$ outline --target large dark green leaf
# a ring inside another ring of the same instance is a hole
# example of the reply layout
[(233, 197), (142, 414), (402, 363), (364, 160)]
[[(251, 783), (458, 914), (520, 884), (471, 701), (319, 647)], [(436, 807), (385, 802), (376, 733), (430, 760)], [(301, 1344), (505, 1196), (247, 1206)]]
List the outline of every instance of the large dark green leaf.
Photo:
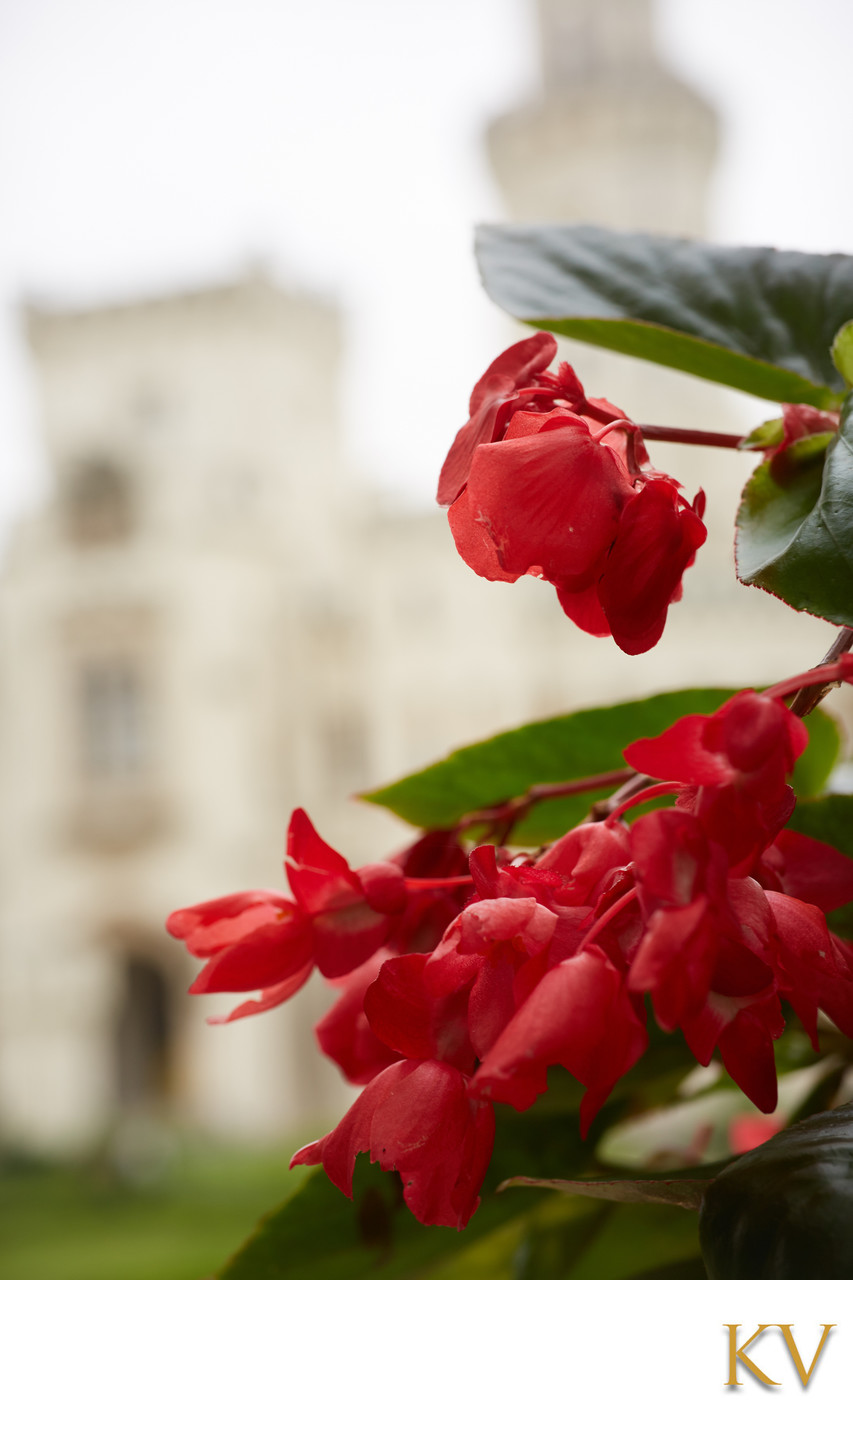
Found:
[(395, 1279), (419, 1277), (445, 1258), (452, 1257), (518, 1212), (495, 1200), (485, 1203), (464, 1232), (419, 1224), (403, 1204), (400, 1180), (394, 1173), (384, 1173), (364, 1156), (357, 1160), (352, 1202), (330, 1182), (322, 1169), (311, 1173), (303, 1186), (278, 1209), (270, 1213), (220, 1273), (222, 1279)]
[[(456, 1273), (498, 1279), (506, 1264), (511, 1277), (518, 1251), (526, 1244), (539, 1206), (555, 1199), (549, 1191), (532, 1190), (499, 1192), (499, 1186), (515, 1175), (576, 1177), (595, 1170), (594, 1148), (603, 1131), (626, 1114), (627, 1102), (641, 1106), (644, 1098), (670, 1100), (693, 1060), (681, 1036), (652, 1031), (651, 1047), (597, 1116), (586, 1142), (579, 1135), (578, 1109), (584, 1088), (560, 1067), (549, 1072), (549, 1090), (527, 1113), (497, 1106), (495, 1151), (484, 1183), (480, 1207), (464, 1231), (420, 1225), (404, 1205), (398, 1175), (383, 1172), (364, 1155), (357, 1159), (352, 1202), (342, 1195), (321, 1169), (311, 1173), (303, 1184), (284, 1204), (266, 1216), (219, 1275), (225, 1279), (369, 1279), (450, 1278)], [(589, 1202), (560, 1203), (559, 1222), (581, 1220), (566, 1239), (577, 1257), (584, 1249)]]
[[(452, 752), (447, 758), (385, 787), (363, 794), (363, 799), (385, 807), (415, 825), (430, 828), (451, 827), (467, 814), (488, 808), (526, 792), (532, 785), (574, 780), (620, 768), (624, 748), (637, 737), (657, 735), (686, 712), (711, 713), (732, 694), (730, 689), (688, 689), (606, 708), (594, 709), (533, 723)], [(592, 801), (608, 792), (604, 790), (541, 803), (515, 829), (512, 840), (520, 845), (532, 845), (555, 839), (586, 816)], [(809, 718), (811, 741), (796, 780), (797, 792), (804, 796), (821, 792), (838, 750), (837, 728), (825, 714), (817, 712)]]
[(819, 255), (760, 248), (733, 248), (657, 235), (623, 233), (592, 226), (554, 226), (484, 225), (477, 230), (477, 257), (489, 297), (511, 314), (535, 326), (684, 371), (772, 400), (837, 407), (844, 387), (830, 353), (837, 332), (853, 315), (853, 256)]
[(801, 440), (796, 446), (804, 460), (777, 474), (767, 463), (761, 465), (746, 485), (737, 519), (737, 573), (742, 583), (758, 586), (778, 596), (795, 609), (806, 611), (841, 625), (853, 625), (853, 395), (844, 404), (839, 432), (825, 451), (819, 447), (821, 438)]
[[(542, 1192), (497, 1193), (497, 1186), (517, 1171), (582, 1173), (590, 1167), (594, 1142), (580, 1139), (576, 1110), (584, 1089), (563, 1071), (557, 1069), (547, 1095), (522, 1116), (508, 1108), (498, 1107), (495, 1151), (483, 1188), (481, 1205), (464, 1232), (420, 1225), (404, 1205), (399, 1177), (371, 1164), (365, 1154), (357, 1159), (352, 1201), (336, 1188), (321, 1169), (311, 1173), (305, 1182), (283, 1205), (266, 1216), (220, 1274), (223, 1279), (392, 1279), (424, 1277), (506, 1224), (516, 1222), (548, 1195)], [(612, 1120), (624, 1110), (622, 1102), (610, 1103)], [(599, 1131), (609, 1118), (602, 1115), (598, 1117)]]
[(732, 1163), (709, 1187), (702, 1205), (699, 1228), (703, 1256), (711, 1279), (853, 1279), (853, 1107), (847, 1105), (812, 1117), (774, 1136), (771, 1140)]

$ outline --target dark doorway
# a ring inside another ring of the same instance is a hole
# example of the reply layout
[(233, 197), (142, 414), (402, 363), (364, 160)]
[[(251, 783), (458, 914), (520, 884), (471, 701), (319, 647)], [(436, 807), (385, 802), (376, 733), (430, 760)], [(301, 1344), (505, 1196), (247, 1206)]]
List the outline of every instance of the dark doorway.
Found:
[(116, 1070), (118, 1103), (121, 1110), (162, 1107), (168, 1102), (171, 1092), (174, 1022), (170, 986), (159, 965), (148, 958), (134, 955), (124, 960), (116, 1026)]

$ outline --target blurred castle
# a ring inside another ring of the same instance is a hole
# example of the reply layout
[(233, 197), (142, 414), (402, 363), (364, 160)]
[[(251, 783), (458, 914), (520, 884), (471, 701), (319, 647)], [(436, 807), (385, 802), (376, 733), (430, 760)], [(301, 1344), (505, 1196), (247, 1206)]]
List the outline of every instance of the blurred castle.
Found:
[[(310, 1028), (329, 992), (313, 983), (289, 1006), (258, 1019), (211, 1031), (203, 1017), (232, 1004), (184, 997), (195, 966), (162, 929), (170, 909), (239, 888), (282, 886), (279, 860), (290, 809), (305, 804), (322, 834), (355, 862), (380, 858), (407, 841), (403, 827), (378, 810), (346, 804), (347, 794), (433, 760), (449, 748), (540, 715), (685, 684), (752, 682), (819, 654), (826, 629), (809, 619), (778, 623), (774, 601), (735, 588), (730, 558), (733, 499), (750, 466), (742, 456), (658, 451), (659, 465), (708, 490), (715, 527), (659, 648), (636, 660), (573, 630), (546, 584), (486, 585), (458, 561), (443, 515), (393, 512), (344, 472), (335, 395), (342, 327), (335, 309), (253, 273), (229, 286), (78, 312), (31, 307), (27, 315), (55, 487), (45, 510), (19, 527), (0, 589), (0, 873), (0, 1141), (56, 1150), (81, 1148), (127, 1116), (147, 1112), (228, 1137), (264, 1138), (326, 1115), (346, 1099), (332, 1068), (315, 1054)], [(649, 0), (538, 0), (544, 89), (528, 107), (499, 119), (488, 134), (492, 162), (512, 216), (700, 233), (717, 129), (707, 105), (666, 71), (654, 54)], [(695, 381), (567, 346), (591, 392), (606, 392), (640, 419), (731, 427), (731, 398), (710, 399)]]

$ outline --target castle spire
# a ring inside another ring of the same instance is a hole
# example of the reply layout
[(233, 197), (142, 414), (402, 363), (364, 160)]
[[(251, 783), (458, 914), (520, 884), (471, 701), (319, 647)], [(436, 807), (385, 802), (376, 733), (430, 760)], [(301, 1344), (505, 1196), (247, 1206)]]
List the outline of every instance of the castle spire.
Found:
[(649, 64), (655, 61), (650, 0), (571, 0), (537, 0), (540, 56), (544, 90), (547, 95), (558, 94), (595, 74), (610, 74), (635, 70), (639, 64)]
[(717, 146), (717, 118), (705, 100), (667, 70), (654, 47), (652, 0), (536, 0), (543, 76), (541, 92), (527, 104), (493, 122), (488, 137), (491, 162), (512, 218), (525, 221), (596, 222), (621, 227), (699, 236), (706, 231), (706, 193)]

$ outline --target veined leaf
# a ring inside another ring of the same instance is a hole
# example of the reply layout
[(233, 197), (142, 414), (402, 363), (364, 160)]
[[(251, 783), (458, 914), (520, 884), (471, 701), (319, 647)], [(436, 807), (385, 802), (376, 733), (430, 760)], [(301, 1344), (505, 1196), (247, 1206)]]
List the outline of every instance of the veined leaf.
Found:
[(773, 593), (794, 608), (828, 619), (832, 623), (847, 626), (853, 624), (853, 395), (844, 402), (838, 434), (824, 451), (818, 442), (824, 435), (811, 436), (790, 447), (801, 453), (803, 461), (774, 476), (769, 464), (761, 464), (747, 484), (737, 518), (737, 573), (741, 581)]
[(830, 352), (838, 331), (853, 315), (853, 257), (726, 246), (656, 235), (617, 232), (591, 225), (559, 226), (483, 225), (477, 231), (477, 255), (486, 291), (499, 306), (530, 325), (686, 372), (775, 401), (811, 404), (819, 408), (839, 407), (844, 388)]
[[(685, 713), (711, 713), (733, 694), (729, 689), (687, 689), (610, 707), (593, 709), (532, 723), (457, 750), (439, 762), (384, 787), (362, 794), (362, 799), (387, 808), (408, 822), (426, 828), (450, 828), (466, 815), (520, 796), (535, 784), (571, 781), (618, 769), (624, 763), (623, 750), (634, 738), (657, 735)], [(523, 847), (553, 840), (584, 819), (592, 803), (613, 789), (604, 789), (540, 803), (513, 831), (513, 842)], [(825, 713), (817, 711), (809, 717), (810, 743), (795, 773), (795, 788), (801, 797), (820, 793), (838, 753), (838, 728)]]

